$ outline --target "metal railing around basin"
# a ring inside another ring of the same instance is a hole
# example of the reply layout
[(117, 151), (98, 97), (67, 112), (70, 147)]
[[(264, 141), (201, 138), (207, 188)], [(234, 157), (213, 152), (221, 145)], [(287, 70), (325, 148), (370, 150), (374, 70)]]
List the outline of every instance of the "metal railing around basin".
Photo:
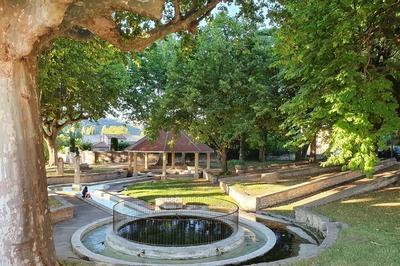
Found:
[(131, 202), (123, 201), (114, 205), (113, 210), (113, 229), (114, 233), (130, 241), (141, 244), (161, 246), (188, 246), (210, 244), (227, 238), (233, 234), (238, 230), (239, 208), (235, 203), (222, 199), (206, 197), (172, 197), (156, 199), (154, 210), (143, 206), (134, 207)]

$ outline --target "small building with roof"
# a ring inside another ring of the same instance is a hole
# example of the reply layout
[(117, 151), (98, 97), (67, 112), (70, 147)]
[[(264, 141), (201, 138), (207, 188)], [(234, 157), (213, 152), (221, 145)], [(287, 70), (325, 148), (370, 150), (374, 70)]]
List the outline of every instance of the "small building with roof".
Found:
[(184, 154), (193, 153), (195, 157), (194, 177), (199, 178), (199, 154), (207, 154), (207, 161), (206, 168), (210, 168), (211, 155), (215, 151), (206, 144), (196, 142), (183, 131), (173, 134), (173, 133), (160, 130), (158, 138), (152, 143), (146, 136), (140, 139), (134, 144), (125, 149), (129, 154), (129, 164), (128, 171), (132, 173), (137, 173), (137, 154), (140, 153), (144, 154), (144, 167), (146, 171), (148, 168), (148, 154), (157, 153), (162, 155), (162, 177), (166, 177), (167, 170), (168, 154), (171, 154), (171, 169), (175, 168), (175, 154), (180, 153)]
[(96, 143), (92, 145), (92, 151), (108, 151), (110, 147), (108, 144), (102, 141), (97, 143)]

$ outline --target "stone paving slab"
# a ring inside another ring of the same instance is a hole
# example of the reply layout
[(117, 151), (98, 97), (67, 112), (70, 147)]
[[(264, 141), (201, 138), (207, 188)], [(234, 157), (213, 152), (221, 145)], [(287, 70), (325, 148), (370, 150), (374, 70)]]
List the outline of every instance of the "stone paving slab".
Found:
[(77, 255), (73, 253), (70, 241), (72, 235), (75, 231), (81, 227), (94, 221), (100, 219), (111, 216), (104, 211), (97, 208), (73, 196), (63, 196), (63, 198), (75, 206), (75, 215), (72, 219), (65, 221), (59, 223), (53, 226), (53, 232), (54, 242), (56, 250), (57, 255), (60, 260), (73, 259), (78, 259)]

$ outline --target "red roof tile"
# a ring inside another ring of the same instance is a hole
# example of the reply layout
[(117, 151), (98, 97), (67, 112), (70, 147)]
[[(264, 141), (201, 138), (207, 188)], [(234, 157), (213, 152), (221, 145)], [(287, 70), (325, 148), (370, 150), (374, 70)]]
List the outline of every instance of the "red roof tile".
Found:
[(204, 153), (209, 153), (215, 151), (205, 144), (197, 143), (184, 132), (180, 132), (173, 147), (172, 148), (170, 144), (173, 136), (170, 132), (166, 132), (161, 130), (158, 139), (154, 143), (150, 142), (145, 136), (134, 144), (125, 149), (128, 151), (149, 152), (173, 152), (197, 153), (195, 152)]

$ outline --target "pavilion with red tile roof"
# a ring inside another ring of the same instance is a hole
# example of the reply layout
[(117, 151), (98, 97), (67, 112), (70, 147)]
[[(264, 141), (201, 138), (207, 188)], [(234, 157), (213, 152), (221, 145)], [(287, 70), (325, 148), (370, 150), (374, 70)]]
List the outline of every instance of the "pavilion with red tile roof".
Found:
[[(144, 153), (145, 157), (144, 159), (145, 169), (146, 171), (148, 169), (147, 160), (149, 153), (158, 153), (162, 154), (163, 161), (162, 176), (165, 177), (166, 173), (167, 159), (168, 153), (171, 153), (171, 168), (175, 168), (175, 153), (183, 153), (181, 154), (191, 153), (195, 153), (195, 172), (194, 176), (198, 178), (199, 164), (199, 153), (207, 154), (207, 169), (210, 169), (211, 154), (215, 151), (206, 144), (196, 142), (184, 132), (182, 131), (176, 134), (174, 134), (160, 130), (159, 135), (156, 141), (152, 142), (146, 137), (143, 137), (134, 144), (125, 149), (129, 154), (129, 168), (132, 173), (137, 173), (137, 153)], [(132, 160), (133, 162), (133, 170), (132, 167)]]

